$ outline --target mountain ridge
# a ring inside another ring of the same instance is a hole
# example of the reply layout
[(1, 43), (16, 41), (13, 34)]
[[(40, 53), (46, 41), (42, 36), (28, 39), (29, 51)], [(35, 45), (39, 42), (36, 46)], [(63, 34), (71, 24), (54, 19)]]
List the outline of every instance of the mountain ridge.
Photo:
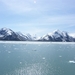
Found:
[(51, 34), (47, 34), (40, 38), (39, 41), (47, 41), (60, 42), (75, 42), (75, 38), (74, 38), (67, 33), (66, 31), (62, 31), (62, 33), (60, 30), (56, 30)]
[(37, 37), (34, 37), (29, 34), (24, 34), (20, 32), (16, 32), (8, 28), (4, 27), (5, 28), (1, 28), (0, 31), (0, 40), (13, 41), (45, 41), (58, 42), (75, 42), (75, 38), (71, 36), (65, 31), (56, 30), (51, 33), (49, 33), (41, 37), (40, 36), (37, 40)]

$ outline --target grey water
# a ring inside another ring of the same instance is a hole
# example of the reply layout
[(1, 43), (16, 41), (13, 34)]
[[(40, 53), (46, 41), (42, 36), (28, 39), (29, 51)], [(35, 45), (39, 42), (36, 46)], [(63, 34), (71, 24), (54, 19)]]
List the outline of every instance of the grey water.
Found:
[(75, 43), (63, 43), (63, 42), (61, 43), (57, 42), (59, 43), (53, 42), (55, 43), (51, 42), (14, 42), (16, 41), (12, 42), (13, 41), (8, 42), (4, 41), (6, 42), (0, 42), (0, 75), (75, 75)]

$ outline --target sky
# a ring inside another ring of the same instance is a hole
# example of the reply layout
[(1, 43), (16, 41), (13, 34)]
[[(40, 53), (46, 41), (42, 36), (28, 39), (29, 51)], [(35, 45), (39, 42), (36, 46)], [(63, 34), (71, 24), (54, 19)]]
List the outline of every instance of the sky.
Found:
[(6, 27), (11, 29), (15, 31), (19, 31), (23, 33), (37, 34), (37, 35), (41, 36), (48, 33), (52, 32), (57, 29), (58, 29), (62, 31), (67, 31), (67, 32), (72, 34), (73, 36), (75, 33), (75, 0), (0, 0), (0, 28)]

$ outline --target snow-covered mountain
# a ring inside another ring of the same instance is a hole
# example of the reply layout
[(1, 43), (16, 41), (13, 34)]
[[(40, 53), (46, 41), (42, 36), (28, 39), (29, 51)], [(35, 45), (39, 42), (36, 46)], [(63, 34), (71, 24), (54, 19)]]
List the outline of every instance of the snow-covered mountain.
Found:
[(49, 33), (41, 37), (33, 36), (32, 36), (29, 34), (23, 34), (20, 32), (15, 32), (12, 30), (8, 28), (4, 28), (0, 29), (0, 40), (4, 40), (15, 41), (46, 41), (59, 42), (75, 42), (75, 38), (68, 34), (67, 32), (63, 31), (55, 30), (53, 33)]
[(49, 33), (40, 38), (39, 41), (48, 41), (61, 42), (74, 42), (75, 40), (75, 38), (74, 38), (67, 33), (68, 32), (62, 31), (62, 32), (58, 30), (53, 31), (55, 32), (49, 34)]
[(25, 41), (32, 41), (33, 40), (30, 34), (29, 33), (27, 34), (23, 34), (20, 32), (16, 32), (17, 35), (20, 40)]
[(29, 40), (27, 41), (31, 40), (32, 40), (32, 39), (29, 34), (25, 35), (24, 35), (20, 32), (15, 32), (12, 30), (8, 28), (4, 28), (0, 29), (0, 40), (7, 40), (14, 41), (12, 40), (17, 41), (26, 41)]

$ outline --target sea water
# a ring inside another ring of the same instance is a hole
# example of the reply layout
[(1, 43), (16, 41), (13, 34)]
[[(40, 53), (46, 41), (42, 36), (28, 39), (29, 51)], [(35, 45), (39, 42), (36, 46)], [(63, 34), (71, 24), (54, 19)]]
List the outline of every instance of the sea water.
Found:
[(13, 41), (15, 42), (9, 41), (10, 42), (5, 41), (1, 41), (0, 44), (0, 75), (75, 75), (75, 43), (60, 42), (17, 42)]

